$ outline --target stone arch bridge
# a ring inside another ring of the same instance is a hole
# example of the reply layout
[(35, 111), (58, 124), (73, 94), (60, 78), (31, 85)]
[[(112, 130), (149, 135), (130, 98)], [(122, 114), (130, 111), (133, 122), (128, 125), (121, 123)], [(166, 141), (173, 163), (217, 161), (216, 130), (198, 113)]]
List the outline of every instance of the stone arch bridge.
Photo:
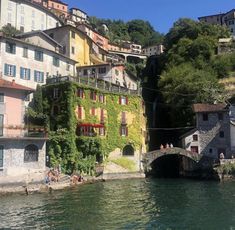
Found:
[(155, 174), (160, 172), (161, 171), (165, 171), (165, 175), (167, 171), (174, 171), (173, 174), (182, 175), (189, 172), (194, 171), (195, 167), (200, 160), (201, 159), (201, 155), (194, 153), (191, 152), (181, 148), (173, 147), (175, 148), (169, 148), (158, 150), (153, 151), (143, 154), (142, 162), (146, 175), (151, 174)]

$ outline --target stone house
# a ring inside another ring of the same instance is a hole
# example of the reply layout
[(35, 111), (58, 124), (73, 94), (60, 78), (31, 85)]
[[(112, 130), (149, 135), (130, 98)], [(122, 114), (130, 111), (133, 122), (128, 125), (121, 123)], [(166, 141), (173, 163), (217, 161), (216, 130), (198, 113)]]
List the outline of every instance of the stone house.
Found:
[(188, 150), (197, 153), (216, 158), (218, 158), (220, 153), (224, 153), (226, 158), (231, 158), (231, 148), (230, 127), (229, 108), (224, 104), (193, 104), (193, 111), (195, 112), (196, 120), (196, 128), (190, 131), (182, 136), (183, 147)]
[(33, 90), (27, 87), (18, 84), (13, 81), (11, 82), (0, 78), (0, 181), (4, 183), (4, 178), (8, 177), (15, 178), (20, 181), (24, 180), (24, 175), (28, 178), (37, 175), (42, 180), (45, 169), (45, 160), (46, 144), (45, 129), (37, 129), (25, 124), (25, 99), (28, 93), (31, 93)]

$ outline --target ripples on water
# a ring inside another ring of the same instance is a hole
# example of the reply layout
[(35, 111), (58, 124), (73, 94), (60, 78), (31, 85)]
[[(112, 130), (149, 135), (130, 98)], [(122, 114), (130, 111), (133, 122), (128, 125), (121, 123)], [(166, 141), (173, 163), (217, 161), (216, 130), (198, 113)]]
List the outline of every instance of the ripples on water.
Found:
[(6, 196), (0, 197), (0, 229), (76, 229), (94, 230), (129, 229), (186, 229), (228, 229), (230, 230), (235, 229), (235, 186), (234, 182), (223, 183), (180, 180), (159, 180), (132, 180), (114, 181), (81, 186), (62, 191), (57, 191), (50, 194), (36, 194), (27, 196), (17, 195)]

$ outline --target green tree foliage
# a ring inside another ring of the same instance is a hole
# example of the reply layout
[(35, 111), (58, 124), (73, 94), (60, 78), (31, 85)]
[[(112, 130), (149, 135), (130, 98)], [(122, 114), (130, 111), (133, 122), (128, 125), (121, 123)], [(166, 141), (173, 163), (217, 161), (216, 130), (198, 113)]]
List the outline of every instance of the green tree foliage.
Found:
[(22, 33), (14, 27), (10, 25), (6, 25), (2, 27), (1, 31), (4, 35), (8, 37), (12, 37), (16, 35)]
[[(90, 17), (90, 21), (93, 28), (110, 39), (111, 42), (119, 44), (121, 40), (127, 41), (131, 41), (135, 43), (140, 44), (144, 46), (152, 45), (157, 43), (161, 43), (163, 39), (163, 35), (156, 31), (154, 29), (149, 22), (141, 20), (132, 20), (126, 23), (125, 22), (121, 20), (99, 19), (95, 17)], [(107, 26), (109, 30), (105, 32), (103, 25)]]
[(209, 70), (201, 70), (196, 68), (190, 63), (186, 63), (177, 66), (173, 66), (163, 73), (159, 82), (159, 85), (162, 90), (166, 105), (168, 105), (171, 113), (171, 117), (174, 125), (192, 125), (193, 116), (192, 109), (192, 104), (197, 103), (214, 103), (215, 101), (220, 102), (224, 100), (223, 96), (223, 87), (219, 84), (217, 79), (214, 73)]

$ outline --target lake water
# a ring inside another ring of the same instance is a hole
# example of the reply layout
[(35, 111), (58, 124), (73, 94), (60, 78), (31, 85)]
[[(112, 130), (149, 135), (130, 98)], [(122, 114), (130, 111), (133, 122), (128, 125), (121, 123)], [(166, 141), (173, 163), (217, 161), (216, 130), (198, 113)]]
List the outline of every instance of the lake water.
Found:
[(208, 230), (235, 229), (235, 182), (231, 182), (221, 183), (209, 181), (178, 180), (168, 179), (138, 180), (126, 180), (114, 181), (85, 185), (60, 191), (55, 191), (50, 194), (18, 195), (13, 195), (0, 197), (0, 229), (81, 229), (87, 230), (135, 229), (203, 229)]

